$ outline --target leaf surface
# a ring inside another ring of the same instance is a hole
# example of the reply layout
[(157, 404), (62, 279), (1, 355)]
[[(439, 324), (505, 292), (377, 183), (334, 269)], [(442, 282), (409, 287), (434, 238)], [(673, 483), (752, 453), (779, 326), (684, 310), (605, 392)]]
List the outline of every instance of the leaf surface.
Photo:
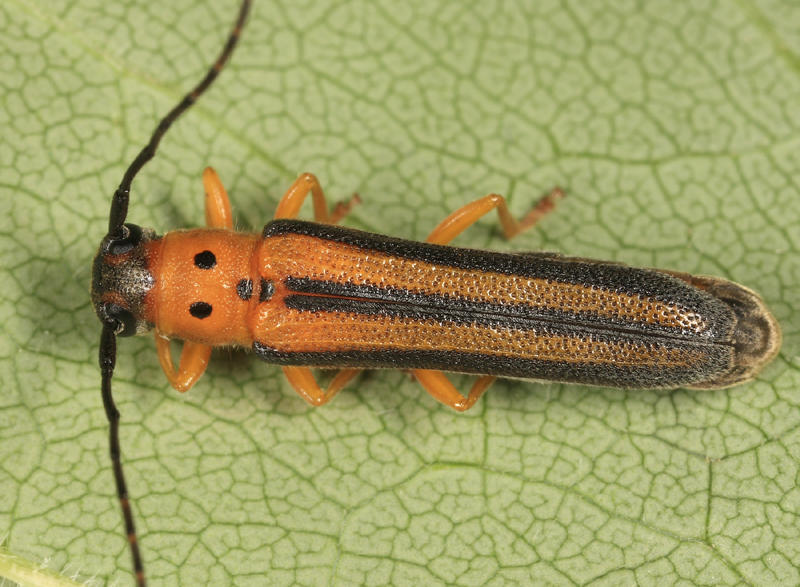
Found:
[[(129, 220), (162, 231), (202, 224), (202, 167), (213, 164), (229, 189), (238, 228), (258, 231), (297, 172), (313, 171), (334, 200), (358, 192), (365, 202), (345, 221), (350, 226), (420, 240), (450, 211), (490, 191), (505, 194), (518, 215), (555, 184), (570, 194), (536, 229), (507, 244), (489, 217), (455, 243), (504, 250), (541, 249), (726, 277), (760, 291), (782, 325), (785, 345), (777, 359), (753, 383), (725, 391), (629, 392), (545, 383), (501, 382), (468, 414), (450, 413), (401, 372), (369, 372), (324, 408), (313, 411), (294, 394), (277, 369), (241, 351), (219, 350), (203, 380), (184, 397), (168, 388), (149, 338), (120, 340), (115, 392), (123, 418), (122, 447), (147, 572), (155, 584), (282, 584), (434, 584), (589, 583), (797, 584), (800, 580), (800, 358), (800, 35), (800, 10), (789, 1), (631, 3), (316, 1), (257, 2), (241, 46), (217, 85), (168, 133), (158, 154), (134, 182)], [(105, 230), (110, 194), (158, 120), (211, 64), (235, 15), (236, 2), (12, 2), (0, 5), (0, 259), (0, 273), (0, 531), (8, 551), (69, 575), (127, 584), (131, 565), (113, 487), (96, 357), (99, 328), (87, 296), (92, 255)]]

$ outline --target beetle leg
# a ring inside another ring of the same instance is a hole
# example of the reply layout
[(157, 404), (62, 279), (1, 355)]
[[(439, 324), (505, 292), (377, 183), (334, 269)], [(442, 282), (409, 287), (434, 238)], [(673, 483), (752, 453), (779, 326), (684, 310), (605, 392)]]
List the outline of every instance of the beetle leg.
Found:
[[(155, 336), (157, 352), (162, 369), (173, 388), (181, 392), (185, 392), (193, 386), (206, 370), (212, 350), (211, 346), (188, 342), (183, 343), (178, 369), (176, 370), (173, 363), (169, 339), (156, 331)], [(231, 206), (227, 193), (216, 171), (208, 166), (204, 171), (202, 176), (205, 192), (205, 210), (206, 226), (213, 228), (222, 228), (233, 229), (233, 224)]]
[(462, 395), (454, 386), (442, 371), (432, 370), (413, 369), (411, 371), (426, 391), (437, 400), (458, 411), (464, 411), (472, 407), (475, 403), (497, 378), (493, 376), (481, 376), (475, 380), (467, 396)]
[[(172, 387), (181, 392), (187, 391), (196, 383), (206, 370), (212, 350), (211, 346), (190, 342), (183, 342), (178, 370), (173, 365), (169, 339), (156, 330), (155, 339), (160, 365)], [(233, 224), (231, 206), (227, 193), (216, 171), (208, 166), (204, 171), (202, 176), (205, 193), (205, 211), (206, 225), (211, 228), (220, 228), (233, 229)]]
[[(436, 226), (427, 239), (428, 243), (447, 244), (462, 232), (491, 210), (496, 209), (506, 238), (510, 239), (525, 230), (532, 227), (536, 222), (553, 209), (556, 201), (564, 196), (563, 191), (557, 187), (542, 198), (520, 222), (513, 218), (503, 197), (497, 194), (491, 194), (472, 202), (453, 212)], [(492, 376), (482, 376), (476, 379), (467, 396), (462, 395), (453, 385), (442, 371), (415, 369), (411, 371), (426, 391), (437, 400), (459, 411), (465, 411), (473, 405), (497, 378)]]
[(181, 392), (189, 390), (204, 373), (208, 364), (212, 350), (211, 346), (185, 341), (182, 349), (178, 370), (174, 368), (171, 352), (169, 339), (155, 331), (155, 338), (158, 356), (162, 369), (173, 388)]
[[(350, 212), (353, 206), (360, 202), (359, 194), (355, 194), (346, 202), (340, 202), (335, 205), (333, 211), (329, 213), (323, 190), (317, 178), (309, 173), (303, 173), (292, 184), (281, 199), (276, 209), (274, 218), (297, 218), (301, 205), (310, 192), (312, 196), (315, 221), (333, 224), (337, 223)], [(325, 390), (320, 387), (311, 370), (305, 367), (290, 366), (282, 368), (286, 378), (300, 396), (313, 406), (321, 406), (329, 401), (351, 380), (363, 370), (360, 369), (341, 369), (334, 377)]]
[(340, 202), (335, 205), (333, 211), (329, 213), (327, 203), (321, 186), (317, 178), (309, 173), (303, 173), (292, 184), (281, 199), (276, 209), (274, 218), (296, 218), (303, 202), (310, 192), (312, 197), (315, 221), (332, 224), (336, 224), (349, 213), (353, 206), (360, 202), (359, 194), (355, 194), (346, 202)]
[(311, 370), (307, 367), (283, 366), (283, 371), (287, 379), (298, 394), (310, 404), (315, 407), (323, 405), (330, 401), (348, 382), (362, 371), (361, 369), (343, 369), (338, 372), (324, 390), (320, 387)]
[(203, 182), (205, 190), (205, 211), (206, 225), (211, 228), (220, 228), (233, 229), (233, 220), (230, 202), (224, 186), (215, 170), (208, 166), (203, 173)]
[(466, 205), (452, 213), (437, 225), (428, 237), (427, 242), (439, 244), (445, 244), (449, 242), (484, 215), (494, 209), (497, 211), (505, 237), (510, 239), (525, 230), (533, 226), (545, 215), (553, 209), (556, 201), (564, 196), (564, 192), (557, 187), (543, 197), (525, 217), (518, 221), (512, 216), (503, 197), (497, 194), (490, 194)]

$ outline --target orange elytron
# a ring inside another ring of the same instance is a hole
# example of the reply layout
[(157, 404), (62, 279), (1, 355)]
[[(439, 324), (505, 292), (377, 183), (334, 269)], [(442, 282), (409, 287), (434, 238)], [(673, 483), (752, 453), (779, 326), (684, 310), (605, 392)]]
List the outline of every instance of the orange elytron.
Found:
[[(234, 233), (229, 199), (216, 173), (208, 167), (203, 174), (207, 228), (169, 232), (163, 236), (125, 222), (131, 181), (153, 154), (166, 130), (213, 81), (233, 51), (251, 2), (243, 1), (235, 27), (217, 61), (196, 88), (161, 121), (148, 144), (129, 167), (112, 201), (108, 230), (93, 264), (92, 300), (103, 327), (100, 348), (103, 399), (109, 420), (112, 464), (139, 586), (146, 582), (122, 469), (118, 434), (119, 416), (111, 396), (111, 382), (116, 356), (116, 337), (154, 331), (160, 362), (171, 384), (181, 392), (190, 389), (205, 371), (213, 346), (250, 347), (264, 360), (280, 364), (290, 384), (312, 405), (323, 405), (364, 368), (407, 368), (434, 398), (460, 411), (473, 405), (497, 376), (551, 380), (628, 388), (721, 388), (750, 380), (772, 359), (780, 345), (780, 328), (757, 294), (728, 280), (541, 253), (499, 253), (444, 246), (484, 214), (496, 209), (507, 238), (533, 226), (563, 194), (555, 188), (519, 222), (511, 216), (503, 198), (494, 193), (465, 206), (442, 221), (423, 244), (335, 226), (357, 201), (357, 196), (330, 212), (318, 180), (308, 173), (298, 177), (280, 201), (274, 219), (258, 234)], [(450, 382), (442, 371), (480, 375), (465, 397)], [(310, 367), (340, 368), (325, 390), (318, 384)], [(303, 201), (311, 193), (315, 222), (295, 220)], [(174, 367), (168, 342), (173, 338), (184, 340), (179, 366)]]

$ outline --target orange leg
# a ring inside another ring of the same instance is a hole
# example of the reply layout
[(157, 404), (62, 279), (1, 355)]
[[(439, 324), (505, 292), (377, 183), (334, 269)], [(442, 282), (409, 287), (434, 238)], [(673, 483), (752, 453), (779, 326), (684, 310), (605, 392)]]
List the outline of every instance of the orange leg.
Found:
[(281, 199), (276, 209), (274, 218), (296, 218), (303, 202), (310, 192), (312, 197), (315, 221), (325, 223), (336, 224), (349, 213), (353, 206), (360, 202), (359, 196), (355, 193), (348, 202), (338, 202), (331, 213), (329, 213), (327, 203), (321, 186), (317, 178), (309, 173), (304, 173), (295, 180)]
[(173, 388), (181, 392), (187, 391), (195, 384), (205, 371), (209, 362), (212, 349), (210, 346), (191, 342), (184, 342), (182, 349), (178, 371), (174, 367), (172, 359), (169, 339), (165, 337), (156, 331), (155, 338), (158, 356), (162, 368)]
[(474, 383), (467, 396), (462, 395), (453, 385), (442, 371), (417, 369), (412, 372), (424, 389), (437, 400), (449, 406), (458, 411), (464, 411), (470, 409), (497, 378), (492, 376), (480, 376)]
[(205, 217), (207, 227), (214, 228), (225, 228), (231, 230), (233, 229), (233, 220), (230, 202), (225, 188), (215, 170), (208, 166), (203, 173), (203, 182), (205, 190)]
[(289, 366), (291, 367), (282, 367), (284, 374), (297, 393), (310, 404), (315, 407), (323, 405), (330, 401), (347, 383), (360, 373), (363, 369), (341, 369), (334, 377), (325, 390), (321, 388), (311, 370), (306, 367)]
[[(190, 342), (184, 342), (180, 357), (179, 366), (176, 370), (173, 364), (169, 340), (156, 330), (155, 338), (160, 364), (172, 387), (181, 392), (189, 390), (199, 379), (206, 370), (212, 350), (211, 346)], [(213, 168), (207, 167), (203, 173), (203, 181), (205, 192), (205, 218), (207, 227), (233, 229), (233, 220), (230, 202), (223, 184)]]
[[(453, 213), (444, 220), (432, 231), (427, 240), (432, 243), (445, 244), (449, 242), (484, 215), (492, 210), (497, 209), (506, 238), (512, 238), (524, 230), (533, 226), (540, 218), (553, 209), (555, 202), (565, 195), (558, 187), (540, 200), (534, 208), (520, 221), (513, 218), (502, 195), (492, 194), (466, 205)], [(312, 174), (303, 174), (292, 185), (279, 203), (275, 218), (295, 218), (304, 199), (311, 191), (314, 202), (315, 220), (334, 224), (347, 214), (353, 205), (359, 201), (357, 194), (346, 204), (338, 204), (332, 215), (328, 215), (324, 195), (317, 179)], [(497, 378), (492, 376), (482, 376), (477, 379), (466, 397), (459, 393), (443, 372), (434, 370), (412, 370), (413, 374), (430, 395), (439, 401), (459, 411), (465, 411), (473, 405)], [(312, 405), (319, 406), (328, 402), (352, 379), (363, 370), (359, 369), (343, 369), (336, 374), (326, 390), (322, 390), (310, 369), (305, 367), (283, 367), (284, 374), (297, 393)]]
[[(348, 202), (338, 202), (330, 214), (323, 190), (317, 178), (309, 173), (304, 173), (291, 185), (278, 204), (274, 218), (296, 218), (304, 200), (311, 193), (315, 221), (333, 224), (337, 223), (350, 212), (353, 206), (360, 202), (359, 196), (355, 193)], [(286, 378), (300, 396), (313, 406), (319, 406), (328, 402), (351, 380), (360, 373), (361, 369), (345, 369), (338, 371), (324, 391), (319, 385), (310, 368), (293, 366), (282, 368)]]
[[(556, 201), (565, 195), (560, 188), (554, 188), (550, 193), (543, 197), (521, 221), (514, 219), (509, 210), (503, 197), (496, 194), (490, 194), (466, 205), (449, 215), (428, 236), (428, 242), (445, 245), (490, 211), (496, 209), (506, 238), (510, 239), (536, 224), (540, 218), (553, 209)], [(481, 376), (475, 382), (466, 397), (457, 390), (442, 371), (415, 369), (411, 371), (419, 382), (432, 397), (458, 411), (464, 411), (470, 408), (497, 378), (492, 376)]]
[(427, 241), (438, 244), (447, 244), (462, 232), (491, 210), (496, 209), (506, 238), (510, 239), (525, 230), (532, 227), (545, 215), (553, 209), (557, 200), (565, 196), (561, 188), (554, 188), (550, 193), (541, 198), (522, 220), (518, 221), (512, 216), (503, 197), (497, 194), (490, 194), (466, 205), (452, 213), (440, 223), (429, 235)]

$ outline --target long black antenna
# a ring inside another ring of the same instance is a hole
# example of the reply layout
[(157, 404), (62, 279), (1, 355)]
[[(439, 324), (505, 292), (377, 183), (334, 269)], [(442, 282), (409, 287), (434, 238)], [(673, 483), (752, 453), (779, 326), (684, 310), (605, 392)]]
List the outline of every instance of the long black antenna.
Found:
[(251, 4), (250, 0), (243, 0), (235, 25), (229, 36), (227, 41), (216, 61), (203, 78), (160, 122), (154, 131), (148, 143), (140, 152), (127, 169), (119, 186), (113, 196), (109, 219), (109, 234), (118, 232), (126, 218), (131, 184), (134, 178), (145, 164), (154, 156), (160, 141), (175, 120), (181, 116), (214, 81), (227, 62), (237, 43)]
[[(173, 123), (211, 86), (235, 49), (250, 8), (251, 0), (243, 0), (235, 23), (226, 43), (216, 61), (203, 78), (159, 123), (147, 144), (128, 167), (119, 186), (113, 196), (109, 217), (109, 226), (107, 238), (124, 238), (123, 227), (127, 214), (131, 183), (140, 170), (155, 154), (161, 139)], [(140, 587), (147, 585), (123, 471), (119, 438), (119, 426), (120, 416), (112, 397), (111, 382), (116, 360), (116, 335), (125, 326), (111, 315), (104, 322), (100, 340), (99, 358), (102, 380), (101, 387), (104, 406), (110, 426), (109, 435), (110, 455), (119, 499), (131, 552), (136, 583)]]

